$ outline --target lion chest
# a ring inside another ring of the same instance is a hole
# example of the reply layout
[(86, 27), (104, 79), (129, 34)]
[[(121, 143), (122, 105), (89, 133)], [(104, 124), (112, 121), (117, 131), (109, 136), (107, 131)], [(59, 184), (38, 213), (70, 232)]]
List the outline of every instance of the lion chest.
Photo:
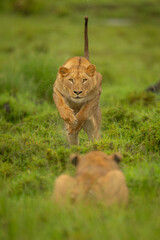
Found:
[(67, 100), (67, 105), (73, 110), (75, 114), (77, 114), (83, 106), (84, 105), (83, 101), (79, 99), (79, 100), (74, 101), (72, 100)]

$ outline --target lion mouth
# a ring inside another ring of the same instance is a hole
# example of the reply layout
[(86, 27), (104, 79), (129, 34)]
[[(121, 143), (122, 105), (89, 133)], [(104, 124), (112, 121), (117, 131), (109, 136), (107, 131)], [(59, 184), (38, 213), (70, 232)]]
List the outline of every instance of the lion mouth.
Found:
[(76, 102), (83, 100), (83, 97), (77, 96), (72, 98), (73, 100), (74, 101), (78, 101)]
[(74, 99), (81, 99), (83, 98), (79, 96), (75, 96), (77, 97), (74, 97)]

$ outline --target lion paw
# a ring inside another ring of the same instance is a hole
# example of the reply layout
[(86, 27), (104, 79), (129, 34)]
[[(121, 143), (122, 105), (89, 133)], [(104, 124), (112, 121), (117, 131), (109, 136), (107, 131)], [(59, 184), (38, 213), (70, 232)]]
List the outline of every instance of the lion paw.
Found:
[(77, 125), (78, 120), (77, 119), (74, 115), (73, 111), (69, 111), (69, 112), (64, 113), (66, 114), (62, 114), (62, 116), (61, 116), (67, 124), (74, 126), (78, 126)]
[(72, 125), (68, 125), (66, 129), (68, 133), (68, 134), (72, 134), (76, 133), (80, 131), (82, 127), (82, 124), (78, 124), (78, 125), (74, 127), (73, 125), (71, 126)]

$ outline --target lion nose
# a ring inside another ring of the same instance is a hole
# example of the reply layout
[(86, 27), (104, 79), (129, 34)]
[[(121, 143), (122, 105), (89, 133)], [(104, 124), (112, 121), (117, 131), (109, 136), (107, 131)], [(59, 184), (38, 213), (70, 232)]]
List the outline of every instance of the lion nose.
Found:
[(82, 93), (82, 91), (74, 91), (74, 93), (78, 95)]

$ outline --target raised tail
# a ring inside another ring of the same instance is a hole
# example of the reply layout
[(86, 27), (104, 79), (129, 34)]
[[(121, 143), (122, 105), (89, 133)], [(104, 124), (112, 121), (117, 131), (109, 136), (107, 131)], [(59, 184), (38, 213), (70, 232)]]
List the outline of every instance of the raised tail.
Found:
[(85, 58), (89, 60), (89, 54), (88, 39), (88, 17), (84, 17), (85, 22), (84, 35), (84, 54)]

